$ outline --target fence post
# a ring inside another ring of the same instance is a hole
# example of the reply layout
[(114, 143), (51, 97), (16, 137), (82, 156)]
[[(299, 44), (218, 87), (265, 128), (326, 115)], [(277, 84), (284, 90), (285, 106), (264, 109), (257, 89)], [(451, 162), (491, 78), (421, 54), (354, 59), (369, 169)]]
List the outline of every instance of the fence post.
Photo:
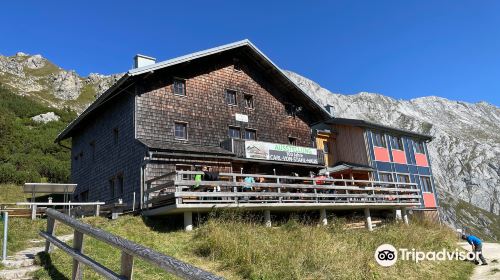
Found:
[(101, 205), (97, 204), (95, 206), (95, 216), (98, 217), (100, 216), (100, 206)]
[(129, 254), (124, 251), (122, 251), (121, 256), (121, 276), (122, 276), (126, 279), (132, 279), (133, 269), (134, 260), (132, 255)]
[(31, 218), (32, 220), (36, 220), (36, 217), (37, 205), (35, 204), (32, 205)]
[(133, 192), (133, 199), (132, 210), (134, 213), (135, 210), (136, 198), (136, 194), (137, 193)]
[[(54, 234), (56, 226), (56, 220), (53, 218), (49, 216), (47, 216), (47, 233), (52, 236), (54, 236)], [(50, 253), (51, 252), (53, 247), (51, 243), (47, 240), (45, 244), (45, 251), (46, 253)]]
[[(81, 264), (78, 260), (74, 259), (73, 258), (73, 263), (72, 280), (79, 280), (83, 279), (83, 264)], [(78, 252), (82, 253), (83, 251), (83, 237), (84, 237), (83, 233), (80, 232), (76, 230), (74, 232), (73, 248)]]
[(2, 254), (2, 259), (4, 262), (7, 258), (7, 251), (8, 233), (8, 213), (6, 210), (4, 213), (3, 211), (4, 221), (4, 228), (3, 235)]

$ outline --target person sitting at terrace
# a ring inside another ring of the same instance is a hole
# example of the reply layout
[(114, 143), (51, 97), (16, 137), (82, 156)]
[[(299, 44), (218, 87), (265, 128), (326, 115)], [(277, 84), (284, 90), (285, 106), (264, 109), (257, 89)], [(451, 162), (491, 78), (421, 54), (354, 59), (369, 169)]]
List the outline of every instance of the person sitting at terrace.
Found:
[(253, 185), (255, 182), (255, 181), (254, 177), (247, 176), (246, 178), (245, 176), (244, 182), (246, 183), (243, 187), (243, 192), (248, 192), (253, 190)]
[[(196, 185), (192, 186), (192, 191), (200, 191), (200, 183), (203, 179), (203, 175), (201, 174), (195, 174), (194, 177), (195, 184)], [(205, 167), (204, 165), (201, 170), (202, 171), (206, 171), (207, 169), (206, 165)], [(198, 167), (196, 171), (200, 171), (200, 169)]]

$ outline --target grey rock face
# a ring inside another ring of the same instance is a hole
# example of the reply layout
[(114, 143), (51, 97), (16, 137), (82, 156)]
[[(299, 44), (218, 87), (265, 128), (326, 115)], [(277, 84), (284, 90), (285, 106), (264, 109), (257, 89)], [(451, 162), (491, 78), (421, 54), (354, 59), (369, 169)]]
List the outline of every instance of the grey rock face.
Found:
[(54, 93), (57, 98), (64, 100), (73, 100), (77, 99), (80, 94), (80, 90), (82, 89), (82, 83), (79, 76), (77, 75), (75, 71), (68, 71), (62, 70), (51, 77)]
[(41, 55), (37, 54), (37, 55), (32, 56), (27, 59), (26, 60), (24, 63), (25, 66), (31, 69), (39, 69), (44, 67), (45, 65), (45, 60)]
[(110, 75), (108, 76), (96, 73), (91, 73), (84, 82), (93, 86), (96, 92), (96, 98), (100, 96), (103, 93), (117, 81), (124, 74), (118, 74)]
[(368, 93), (361, 93), (353, 95), (334, 94), (310, 80), (292, 72), (286, 74), (313, 98), (323, 105), (333, 105), (335, 116), (340, 117), (364, 119), (382, 124), (429, 134), (435, 137), (429, 145), (429, 150), (432, 163), (432, 169), (438, 191), (445, 195), (452, 195), (493, 213), (500, 214), (500, 108), (484, 102), (474, 104), (465, 102), (453, 101), (438, 97), (426, 97), (409, 100), (398, 100), (378, 94)]
[(57, 121), (61, 118), (53, 112), (46, 112), (48, 113), (40, 114), (31, 118), (34, 121), (38, 123), (45, 123), (43, 124), (53, 121)]

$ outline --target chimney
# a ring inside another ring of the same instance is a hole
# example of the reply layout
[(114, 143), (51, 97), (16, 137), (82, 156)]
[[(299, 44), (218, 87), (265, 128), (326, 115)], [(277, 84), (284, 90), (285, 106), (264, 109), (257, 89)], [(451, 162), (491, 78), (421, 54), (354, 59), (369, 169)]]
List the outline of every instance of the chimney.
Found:
[(156, 63), (156, 58), (151, 57), (139, 54), (137, 54), (134, 58), (134, 69), (154, 64)]

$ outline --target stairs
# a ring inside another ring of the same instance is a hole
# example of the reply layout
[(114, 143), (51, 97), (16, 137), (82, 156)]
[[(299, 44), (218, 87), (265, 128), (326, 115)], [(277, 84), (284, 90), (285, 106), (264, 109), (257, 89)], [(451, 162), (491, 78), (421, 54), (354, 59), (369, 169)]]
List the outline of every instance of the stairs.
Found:
[[(0, 279), (5, 280), (19, 280), (34, 279), (31, 275), (42, 267), (35, 263), (35, 258), (38, 253), (43, 252), (45, 248), (43, 245), (39, 247), (34, 247), (23, 250), (14, 254), (15, 255), (9, 256), (6, 261), (1, 262), (5, 269), (0, 270)], [(74, 235), (65, 235), (57, 237), (61, 240), (66, 242), (72, 239)], [(39, 245), (46, 244), (41, 240), (33, 240), (32, 243), (38, 243)]]

